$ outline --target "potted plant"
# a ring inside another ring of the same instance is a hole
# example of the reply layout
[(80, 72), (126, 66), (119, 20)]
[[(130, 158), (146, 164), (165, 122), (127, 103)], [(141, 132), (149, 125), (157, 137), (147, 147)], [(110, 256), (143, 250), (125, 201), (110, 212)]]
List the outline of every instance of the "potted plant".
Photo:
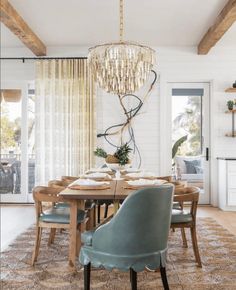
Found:
[(227, 105), (229, 110), (233, 110), (234, 105), (234, 101), (230, 100), (227, 102)]
[(129, 155), (132, 150), (126, 142), (125, 144), (118, 147), (114, 154), (107, 154), (107, 153), (104, 149), (100, 148), (96, 148), (96, 149), (94, 152), (94, 153), (97, 157), (101, 157), (106, 159), (105, 160), (108, 165), (111, 164), (116, 164), (118, 168), (118, 166), (125, 166), (125, 165), (130, 163)]

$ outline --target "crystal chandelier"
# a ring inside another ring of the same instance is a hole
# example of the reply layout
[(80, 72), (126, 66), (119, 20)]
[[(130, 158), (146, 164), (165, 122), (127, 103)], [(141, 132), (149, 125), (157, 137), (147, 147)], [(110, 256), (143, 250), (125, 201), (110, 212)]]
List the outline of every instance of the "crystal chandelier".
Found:
[(123, 41), (123, 30), (124, 24), (123, 15), (123, 0), (120, 0), (120, 41), (116, 43), (110, 43), (96, 46), (89, 49), (88, 60), (94, 75), (95, 80), (101, 88), (110, 93), (121, 95), (133, 93), (143, 86), (147, 80), (155, 62), (155, 51), (152, 49), (146, 46), (131, 42)]

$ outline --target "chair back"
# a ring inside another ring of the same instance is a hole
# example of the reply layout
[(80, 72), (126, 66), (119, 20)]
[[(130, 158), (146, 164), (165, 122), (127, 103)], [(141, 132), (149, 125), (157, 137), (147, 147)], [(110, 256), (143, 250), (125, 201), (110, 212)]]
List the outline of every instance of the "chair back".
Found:
[(166, 249), (170, 225), (173, 194), (173, 185), (163, 185), (158, 187), (142, 189), (132, 193), (123, 203), (118, 212), (110, 222), (100, 227), (95, 231), (93, 241), (93, 247), (98, 250), (101, 249), (114, 254), (131, 255), (135, 255), (143, 253), (150, 253), (160, 251)]
[(71, 183), (64, 180), (50, 180), (48, 183), (48, 187), (57, 188), (63, 190)]
[(61, 180), (65, 182), (71, 183), (79, 178), (80, 177), (70, 176), (61, 176)]
[(59, 194), (61, 190), (60, 188), (55, 188), (42, 186), (38, 186), (33, 189), (33, 197), (35, 202), (36, 216), (37, 221), (39, 217), (43, 212), (43, 208), (42, 203), (45, 202), (53, 204), (58, 202), (62, 202), (64, 201), (62, 196), (59, 195)]
[(174, 201), (180, 203), (182, 207), (186, 204), (190, 205), (190, 212), (192, 216), (194, 223), (196, 222), (197, 209), (199, 198), (200, 189), (196, 187), (187, 187), (183, 188), (175, 189)]

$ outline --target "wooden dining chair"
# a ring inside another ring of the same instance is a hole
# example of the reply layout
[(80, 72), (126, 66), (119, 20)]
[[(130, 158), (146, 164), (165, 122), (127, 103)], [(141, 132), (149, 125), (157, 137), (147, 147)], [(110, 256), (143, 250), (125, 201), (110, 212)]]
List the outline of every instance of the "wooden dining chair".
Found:
[[(55, 188), (42, 186), (38, 186), (33, 189), (33, 197), (35, 202), (36, 216), (36, 239), (32, 257), (32, 265), (34, 265), (37, 259), (39, 252), (40, 245), (42, 233), (42, 229), (45, 228), (54, 229), (55, 232), (57, 228), (58, 229), (70, 229), (70, 212), (69, 208), (65, 208), (61, 207), (57, 208), (53, 205), (59, 203), (64, 202), (64, 200), (59, 194), (61, 190), (60, 188)], [(80, 235), (87, 221), (86, 214), (84, 210), (79, 210), (77, 218), (77, 242), (76, 246), (77, 250), (78, 255), (81, 245), (81, 239)], [(44, 210), (45, 206), (43, 204), (45, 202), (52, 205), (46, 207), (49, 208)]]
[[(85, 210), (87, 214), (88, 220), (88, 221), (86, 224), (86, 230), (88, 230), (94, 228), (96, 225), (96, 211), (95, 207), (96, 207), (95, 203), (92, 201), (89, 200), (85, 201)], [(48, 182), (48, 186), (51, 187), (60, 189), (61, 191), (65, 189), (72, 182), (68, 177), (67, 179), (61, 180), (51, 180)], [(67, 200), (67, 202), (59, 203), (58, 203), (53, 206), (58, 207), (70, 207), (70, 205)]]
[[(96, 210), (97, 212), (97, 224), (100, 224), (101, 220), (101, 206), (104, 205), (105, 205), (104, 211), (104, 215), (103, 218), (106, 219), (108, 215), (108, 210), (109, 206), (113, 204), (114, 203), (110, 200), (97, 200), (95, 201), (97, 209), (97, 211), (95, 207), (94, 209), (94, 213), (96, 218)], [(63, 182), (66, 182), (71, 183), (76, 180), (78, 179), (78, 177), (72, 176), (62, 176), (61, 178)]]
[(199, 251), (198, 246), (196, 230), (196, 222), (197, 208), (199, 199), (199, 195), (200, 189), (196, 187), (185, 187), (183, 188), (175, 189), (174, 202), (178, 202), (181, 206), (181, 209), (172, 209), (171, 228), (173, 229), (180, 228), (183, 240), (184, 247), (187, 247), (187, 241), (184, 229), (189, 228), (190, 230), (193, 248), (194, 253), (196, 261), (199, 267), (202, 267), (202, 265)]

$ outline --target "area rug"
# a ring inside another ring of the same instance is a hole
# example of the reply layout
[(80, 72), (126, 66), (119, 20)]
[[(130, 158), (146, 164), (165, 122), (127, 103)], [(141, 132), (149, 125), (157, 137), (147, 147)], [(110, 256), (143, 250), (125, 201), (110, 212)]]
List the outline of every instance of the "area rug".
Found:
[[(187, 230), (187, 236), (189, 243), (189, 248), (182, 248), (180, 231), (170, 232), (167, 272), (170, 288), (172, 290), (236, 290), (236, 237), (231, 234), (214, 220), (210, 218), (199, 218), (197, 228), (200, 252), (203, 264), (203, 268), (198, 268), (195, 263), (190, 237)], [(57, 233), (55, 242), (51, 247), (47, 247), (48, 233), (45, 229), (42, 239), (38, 261), (34, 267), (29, 266), (34, 242), (34, 228), (30, 228), (16, 239), (8, 249), (1, 254), (1, 289), (15, 289), (19, 290), (32, 289), (55, 289), (59, 290), (70, 289), (83, 289), (83, 269), (78, 263), (76, 272), (71, 271), (68, 266), (67, 258), (68, 252), (68, 232)], [(130, 289), (129, 274), (118, 271), (111, 271), (92, 269), (91, 278), (91, 290), (123, 290)], [(163, 289), (159, 272), (152, 272), (144, 271), (138, 274), (138, 289), (143, 290), (156, 290)]]

